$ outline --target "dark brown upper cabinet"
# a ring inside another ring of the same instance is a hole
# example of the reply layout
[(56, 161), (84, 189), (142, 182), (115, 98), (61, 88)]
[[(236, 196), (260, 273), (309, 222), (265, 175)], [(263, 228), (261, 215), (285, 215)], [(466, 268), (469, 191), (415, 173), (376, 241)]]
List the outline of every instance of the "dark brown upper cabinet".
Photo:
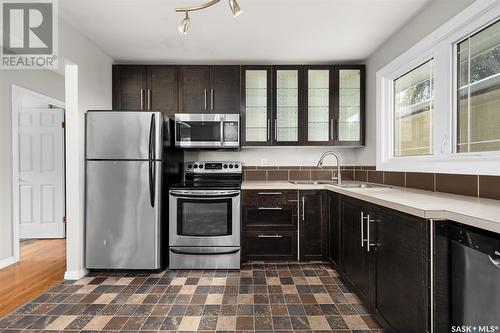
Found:
[(335, 144), (335, 135), (337, 131), (335, 127), (335, 111), (334, 107), (335, 101), (335, 71), (333, 66), (305, 66), (304, 69), (305, 90), (304, 88), (305, 99), (304, 120), (303, 124), (304, 140), (307, 145), (331, 145)]
[(273, 128), (272, 145), (299, 145), (304, 142), (303, 129), (303, 120), (304, 115), (303, 110), (304, 101), (303, 84), (303, 66), (298, 66), (287, 65), (285, 66), (273, 66), (272, 76), (273, 88), (272, 112), (273, 116), (272, 123)]
[(241, 71), (242, 85), (241, 91), (242, 99), (242, 142), (248, 146), (266, 146), (272, 143), (271, 139), (273, 134), (272, 125), (272, 66), (243, 66)]
[(334, 99), (335, 139), (335, 145), (346, 146), (360, 146), (365, 144), (365, 65), (343, 65), (341, 66), (335, 66), (334, 85), (335, 92)]
[(113, 65), (113, 109), (127, 111), (135, 110), (152, 111), (162, 111), (173, 115), (177, 110), (177, 66), (166, 66), (120, 65)]
[(113, 65), (113, 109), (126, 111), (135, 110), (145, 110), (146, 104), (145, 97), (147, 86), (147, 66), (125, 65)]
[(244, 146), (286, 145), (284, 146), (301, 145), (315, 146), (328, 145), (364, 146), (365, 116), (365, 72), (364, 65), (305, 65), (303, 66), (242, 66), (242, 141)]
[(179, 71), (179, 112), (186, 113), (240, 113), (240, 66), (180, 66)]
[(148, 79), (147, 102), (148, 110), (161, 111), (172, 115), (177, 112), (178, 108), (177, 92), (178, 90), (178, 75), (177, 66), (152, 65), (154, 66), (148, 66)]

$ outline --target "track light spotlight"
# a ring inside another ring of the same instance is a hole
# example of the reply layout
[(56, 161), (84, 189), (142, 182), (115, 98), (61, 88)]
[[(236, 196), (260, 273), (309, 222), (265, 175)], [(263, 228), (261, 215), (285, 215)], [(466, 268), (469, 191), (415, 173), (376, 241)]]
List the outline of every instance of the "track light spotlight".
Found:
[(190, 19), (188, 15), (188, 14), (187, 10), (185, 13), (185, 17), (182, 21), (178, 28), (178, 29), (182, 34), (186, 35), (190, 24)]
[(237, 1), (238, 0), (229, 0), (229, 5), (231, 9), (233, 16), (234, 17), (235, 17), (239, 16), (242, 12), (242, 11)]

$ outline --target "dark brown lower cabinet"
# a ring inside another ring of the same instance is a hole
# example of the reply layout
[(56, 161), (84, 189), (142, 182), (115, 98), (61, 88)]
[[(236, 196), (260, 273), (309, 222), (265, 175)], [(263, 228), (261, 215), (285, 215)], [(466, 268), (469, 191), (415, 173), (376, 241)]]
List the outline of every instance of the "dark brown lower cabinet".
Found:
[(397, 332), (427, 332), (429, 325), (429, 252), (428, 246), (429, 225), (427, 221), (422, 219), (386, 209), (381, 208), (376, 211), (375, 227), (376, 231), (376, 263), (375, 270), (376, 274), (375, 309), (377, 316), (382, 319), (389, 328)]
[(242, 229), (241, 240), (243, 260), (297, 260), (297, 217), (298, 219), (297, 199), (298, 193), (294, 190), (246, 190), (242, 192), (241, 223)]
[(348, 197), (341, 196), (341, 224), (342, 240), (340, 273), (344, 281), (359, 297), (367, 308), (374, 312), (377, 319), (388, 332), (401, 332), (416, 333), (427, 332), (430, 326), (429, 279), (429, 221)]
[(241, 238), (242, 242), (242, 260), (296, 260), (297, 256), (297, 231), (251, 231), (253, 232), (244, 231)]
[(328, 200), (326, 191), (313, 191), (309, 190), (305, 191), (300, 190), (299, 193), (299, 210), (300, 214), (299, 218), (300, 250), (300, 260), (326, 260), (328, 256)]
[(342, 232), (341, 259), (342, 263), (341, 268), (341, 273), (348, 285), (359, 297), (366, 305), (370, 306), (373, 302), (373, 278), (372, 274), (373, 260), (373, 252), (368, 252), (366, 245), (366, 218), (362, 218), (362, 215), (368, 217), (369, 207), (364, 202), (346, 197), (342, 197), (341, 204), (341, 224)]

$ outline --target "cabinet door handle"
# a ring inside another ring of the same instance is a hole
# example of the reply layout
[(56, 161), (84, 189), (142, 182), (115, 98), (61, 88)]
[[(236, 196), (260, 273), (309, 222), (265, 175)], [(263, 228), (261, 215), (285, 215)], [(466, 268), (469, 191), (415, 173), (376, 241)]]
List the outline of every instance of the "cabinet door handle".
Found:
[(275, 120), (274, 123), (275, 126), (273, 127), (275, 128), (274, 131), (274, 138), (277, 142), (277, 120)]
[(284, 208), (280, 207), (258, 207), (258, 210), (281, 210)]
[(361, 247), (364, 247), (364, 240), (365, 242), (364, 235), (364, 222), (363, 224), (365, 217), (363, 212), (361, 212), (360, 224), (361, 236)]
[(334, 138), (334, 121), (332, 117), (330, 120), (330, 140), (333, 140)]
[(267, 124), (267, 139), (269, 142), (270, 138), (270, 129), (271, 123), (270, 125), (270, 120), (268, 117)]
[(140, 110), (144, 110), (144, 89), (140, 89)]
[(211, 96), (210, 105), (210, 110), (213, 111), (214, 109), (214, 89), (211, 89), (210, 92)]
[(282, 195), (282, 192), (258, 192), (258, 195)]
[(302, 200), (302, 219), (304, 222), (305, 218), (305, 198), (303, 195)]
[(204, 109), (206, 112), (207, 108), (207, 89), (204, 89)]
[(149, 89), (147, 89), (147, 110), (149, 110), (150, 112), (151, 108), (151, 90)]
[(272, 235), (268, 235), (260, 234), (259, 233), (258, 238), (282, 238), (282, 235), (278, 234)]
[(366, 241), (367, 247), (367, 252), (370, 252), (370, 246), (374, 246), (376, 245), (375, 243), (371, 243), (370, 230), (370, 223), (375, 222), (375, 220), (371, 220), (369, 214), (367, 214), (367, 237)]

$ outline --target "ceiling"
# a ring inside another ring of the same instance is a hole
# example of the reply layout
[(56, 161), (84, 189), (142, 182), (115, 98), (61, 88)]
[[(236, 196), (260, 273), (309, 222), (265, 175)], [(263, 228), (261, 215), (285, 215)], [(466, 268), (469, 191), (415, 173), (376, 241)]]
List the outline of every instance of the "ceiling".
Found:
[(243, 11), (239, 17), (233, 18), (226, 0), (204, 10), (190, 13), (191, 23), (188, 35), (181, 35), (177, 28), (183, 18), (184, 13), (175, 13), (175, 7), (194, 5), (205, 0), (60, 0), (61, 16), (118, 62), (179, 63), (187, 64), (206, 63), (240, 63), (247, 64), (270, 63), (326, 63), (356, 61), (364, 60), (423, 7), (428, 0), (238, 0)]

